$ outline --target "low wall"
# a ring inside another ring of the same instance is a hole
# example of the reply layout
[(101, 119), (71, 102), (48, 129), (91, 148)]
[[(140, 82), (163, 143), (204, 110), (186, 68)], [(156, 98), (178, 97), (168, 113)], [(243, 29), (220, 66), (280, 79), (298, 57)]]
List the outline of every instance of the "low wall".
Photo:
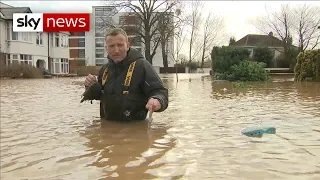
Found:
[(98, 75), (99, 71), (101, 68), (101, 66), (70, 66), (69, 73), (72, 74), (77, 74), (79, 76), (87, 76), (88, 74), (97, 75)]
[(176, 73), (177, 70), (177, 73), (184, 73), (186, 72), (186, 68), (184, 67), (177, 67), (179, 68), (174, 67), (170, 67), (164, 68), (166, 67), (160, 67), (160, 73)]
[[(76, 74), (79, 76), (85, 76), (89, 74), (98, 75), (99, 69), (100, 71), (101, 66), (71, 66), (70, 64), (69, 69), (69, 73), (72, 74)], [(155, 71), (159, 74), (174, 73), (176, 73), (177, 70), (177, 73), (189, 73), (187, 67), (177, 67), (179, 68), (174, 67), (170, 67), (164, 68), (166, 67), (160, 67), (156, 66), (154, 67)], [(211, 68), (204, 68), (202, 69), (198, 68), (198, 69), (193, 71), (192, 73), (209, 73), (210, 69)]]
[(271, 73), (294, 73), (294, 71), (292, 69), (288, 68), (265, 68), (265, 70)]

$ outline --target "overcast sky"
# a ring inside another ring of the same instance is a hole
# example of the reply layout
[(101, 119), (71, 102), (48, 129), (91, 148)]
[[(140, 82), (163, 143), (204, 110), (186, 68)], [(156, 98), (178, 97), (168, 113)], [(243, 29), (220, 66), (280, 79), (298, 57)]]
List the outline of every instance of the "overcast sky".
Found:
[[(224, 43), (227, 45), (229, 37), (234, 36), (238, 40), (248, 34), (262, 34), (255, 27), (252, 23), (257, 17), (262, 15), (266, 13), (266, 7), (274, 9), (279, 9), (282, 4), (286, 4), (288, 3), (292, 5), (301, 4), (307, 4), (320, 6), (320, 1), (211, 1), (203, 1), (205, 4), (205, 8), (201, 11), (204, 16), (210, 11), (224, 18), (225, 25), (227, 37)], [(87, 12), (91, 13), (93, 6), (105, 5), (105, 1), (38, 1), (1, 1), (4, 3), (14, 6), (19, 6), (30, 7), (33, 12)]]
[[(260, 15), (265, 13), (265, 8), (266, 4), (272, 8), (279, 8), (282, 3), (299, 4), (305, 3), (310, 4), (320, 5), (320, 1), (204, 1), (206, 4), (205, 8), (202, 12), (207, 13), (209, 10), (220, 16), (224, 17), (227, 31), (227, 34), (235, 36), (237, 40), (250, 33), (260, 33), (250, 22)], [(25, 6), (30, 7), (33, 12), (92, 12), (92, 6), (103, 5), (103, 1), (1, 1), (4, 3), (14, 6)]]

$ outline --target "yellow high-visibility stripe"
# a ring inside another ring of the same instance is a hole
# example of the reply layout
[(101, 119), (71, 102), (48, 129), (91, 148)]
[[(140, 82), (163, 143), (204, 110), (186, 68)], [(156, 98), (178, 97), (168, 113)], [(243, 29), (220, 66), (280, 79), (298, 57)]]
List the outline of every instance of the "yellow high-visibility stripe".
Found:
[[(133, 72), (135, 67), (136, 61), (135, 61), (131, 63), (128, 69), (124, 84), (124, 86), (125, 86), (129, 87), (131, 82)], [(122, 94), (126, 94), (130, 93), (126, 90), (122, 92), (124, 93)]]
[[(124, 86), (128, 87), (130, 86), (133, 73), (135, 67), (136, 61), (135, 61), (131, 63), (128, 69), (126, 77), (124, 81)], [(102, 81), (102, 86), (104, 86), (108, 77), (108, 67), (106, 67), (103, 74)], [(123, 94), (127, 94), (129, 93), (126, 89), (125, 91), (124, 89)]]
[(103, 74), (102, 81), (102, 86), (104, 86), (108, 77), (108, 67), (106, 67)]

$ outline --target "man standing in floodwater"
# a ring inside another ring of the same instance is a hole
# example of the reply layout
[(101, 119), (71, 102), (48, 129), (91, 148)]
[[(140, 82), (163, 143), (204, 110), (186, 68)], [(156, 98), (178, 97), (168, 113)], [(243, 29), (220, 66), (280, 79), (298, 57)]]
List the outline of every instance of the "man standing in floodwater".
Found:
[(163, 85), (163, 83), (151, 64), (147, 61), (139, 51), (129, 46), (128, 36), (124, 30), (120, 28), (115, 28), (108, 31), (105, 40), (106, 44), (105, 46), (108, 56), (109, 63), (103, 65), (98, 74), (98, 78), (90, 74), (85, 78), (85, 85), (86, 89), (93, 84), (97, 84), (102, 87), (100, 92), (94, 95), (94, 99), (100, 100), (100, 115), (102, 119), (117, 121), (128, 121), (145, 120), (148, 112), (161, 112), (167, 109), (168, 105), (168, 90)]

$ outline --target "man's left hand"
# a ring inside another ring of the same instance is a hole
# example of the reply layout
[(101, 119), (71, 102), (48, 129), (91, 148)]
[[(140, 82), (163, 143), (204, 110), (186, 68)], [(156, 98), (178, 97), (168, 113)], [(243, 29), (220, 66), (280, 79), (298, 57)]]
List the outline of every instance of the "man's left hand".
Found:
[(146, 105), (146, 109), (147, 109), (152, 112), (158, 111), (161, 107), (161, 105), (158, 99), (152, 98), (150, 98), (147, 103)]

